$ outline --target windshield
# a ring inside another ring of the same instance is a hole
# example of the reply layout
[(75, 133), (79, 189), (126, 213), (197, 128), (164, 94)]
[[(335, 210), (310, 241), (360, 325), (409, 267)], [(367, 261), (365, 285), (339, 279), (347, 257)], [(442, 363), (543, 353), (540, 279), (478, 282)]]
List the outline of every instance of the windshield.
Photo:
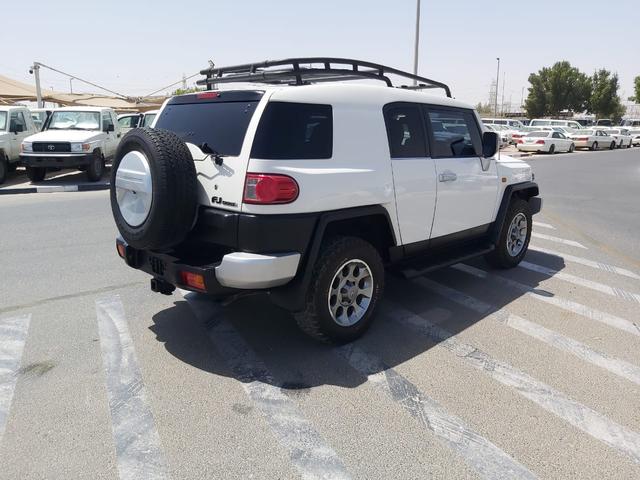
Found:
[(169, 104), (165, 107), (157, 121), (156, 128), (165, 129), (176, 133), (183, 141), (191, 143), (199, 147), (206, 143), (208, 147), (221, 155), (238, 156), (240, 152), (248, 126), (258, 101), (247, 101), (245, 102), (212, 102), (173, 104)]
[(143, 125), (141, 126), (145, 127), (149, 127), (150, 126), (157, 115), (156, 113), (149, 113), (151, 114), (147, 114), (144, 116)]
[(548, 131), (535, 131), (528, 134), (527, 137), (548, 137), (550, 132)]
[(7, 112), (3, 111), (0, 111), (0, 131), (2, 131), (6, 130), (7, 122)]
[(56, 111), (52, 113), (48, 128), (48, 129), (73, 130), (100, 130), (100, 112), (76, 111)]
[(547, 126), (551, 124), (552, 123), (548, 120), (534, 120), (529, 124), (532, 126)]

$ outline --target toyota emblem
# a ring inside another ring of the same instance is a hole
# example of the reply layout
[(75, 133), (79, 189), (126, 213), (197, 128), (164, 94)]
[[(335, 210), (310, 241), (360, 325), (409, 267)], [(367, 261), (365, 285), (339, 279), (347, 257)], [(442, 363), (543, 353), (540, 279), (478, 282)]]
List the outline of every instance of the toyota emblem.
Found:
[(49, 151), (54, 151), (55, 149), (55, 145), (48, 145), (48, 147), (47, 147)]

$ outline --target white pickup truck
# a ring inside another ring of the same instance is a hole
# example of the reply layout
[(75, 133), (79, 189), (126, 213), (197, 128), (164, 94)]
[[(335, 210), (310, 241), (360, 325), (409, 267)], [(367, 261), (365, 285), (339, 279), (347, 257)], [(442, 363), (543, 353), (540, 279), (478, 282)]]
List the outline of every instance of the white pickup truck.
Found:
[(20, 159), (20, 145), (25, 138), (39, 131), (32, 119), (29, 111), (26, 107), (18, 106), (0, 106), (0, 184), (4, 183), (8, 172), (14, 170)]
[(101, 179), (104, 172), (105, 162), (113, 158), (123, 134), (120, 127), (114, 110), (110, 108), (94, 107), (67, 107), (54, 110), (47, 120), (42, 131), (26, 138), (22, 142), (20, 159), (27, 168), (27, 175), (32, 182), (42, 181), (46, 174), (47, 168), (78, 168), (86, 171), (89, 180), (94, 182)]

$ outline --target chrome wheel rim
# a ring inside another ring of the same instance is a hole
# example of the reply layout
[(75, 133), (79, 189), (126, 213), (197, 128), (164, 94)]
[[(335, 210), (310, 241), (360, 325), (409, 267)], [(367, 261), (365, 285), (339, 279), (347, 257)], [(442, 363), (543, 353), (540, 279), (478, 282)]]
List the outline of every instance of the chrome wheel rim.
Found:
[(339, 325), (345, 327), (353, 326), (361, 320), (368, 310), (373, 293), (374, 278), (370, 268), (364, 261), (357, 259), (346, 261), (337, 271), (330, 284), (328, 296), (328, 307), (333, 320)]
[(513, 219), (509, 227), (509, 230), (507, 238), (507, 250), (510, 256), (515, 257), (519, 255), (524, 248), (527, 236), (528, 228), (527, 217), (522, 213), (518, 213)]
[(117, 203), (121, 214), (126, 223), (132, 227), (137, 227), (143, 224), (147, 218), (151, 209), (153, 189), (152, 180), (149, 163), (146, 157), (142, 152), (133, 150), (127, 153), (122, 159), (117, 169), (115, 182)]

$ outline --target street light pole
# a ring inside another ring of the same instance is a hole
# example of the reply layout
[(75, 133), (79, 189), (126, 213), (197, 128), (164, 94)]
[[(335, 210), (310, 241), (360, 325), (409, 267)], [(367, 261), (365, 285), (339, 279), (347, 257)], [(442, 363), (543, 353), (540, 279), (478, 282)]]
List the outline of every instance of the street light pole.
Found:
[[(420, 22), (420, 14), (421, 0), (417, 0), (416, 24), (415, 31), (415, 35), (414, 58), (414, 65), (413, 72), (416, 76), (418, 72), (418, 64), (419, 44)], [(417, 86), (417, 81), (415, 78), (412, 85)]]
[(36, 88), (37, 108), (43, 108), (44, 104), (42, 100), (42, 97), (39, 72), (40, 66), (39, 62), (34, 62), (30, 70), (30, 73), (34, 73)]
[(73, 94), (72, 82), (74, 79), (74, 77), (70, 77), (69, 79), (70, 85), (70, 94)]
[(500, 63), (500, 58), (498, 57), (496, 58), (497, 62), (497, 67), (496, 82), (495, 97), (494, 112), (494, 116), (496, 116), (497, 118), (498, 106), (498, 95), (499, 83)]

